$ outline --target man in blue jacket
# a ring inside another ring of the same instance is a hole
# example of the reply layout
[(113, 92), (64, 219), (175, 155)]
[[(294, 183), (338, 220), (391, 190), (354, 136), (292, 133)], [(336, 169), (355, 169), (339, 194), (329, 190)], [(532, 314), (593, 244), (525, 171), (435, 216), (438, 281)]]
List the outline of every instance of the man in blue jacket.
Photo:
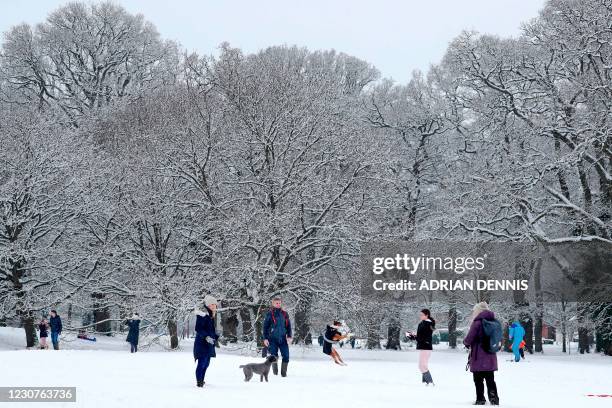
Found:
[(218, 337), (215, 328), (215, 319), (217, 307), (217, 299), (210, 295), (206, 295), (204, 299), (205, 306), (203, 311), (195, 309), (196, 319), (195, 330), (196, 334), (193, 352), (194, 358), (197, 363), (195, 374), (196, 375), (197, 387), (203, 387), (205, 383), (204, 380), (206, 372), (212, 358), (216, 357), (215, 344)]
[(62, 329), (62, 324), (60, 316), (57, 314), (56, 310), (51, 310), (50, 313), (49, 325), (51, 330), (51, 339), (53, 346), (54, 350), (59, 350), (59, 337), (61, 333)]
[(515, 358), (515, 362), (519, 362), (521, 358), (520, 353), (520, 345), (525, 335), (525, 331), (521, 324), (516, 320), (509, 329), (509, 338), (512, 342), (512, 349)]
[[(286, 377), (289, 358), (289, 344), (292, 340), (292, 332), (291, 323), (288, 314), (282, 309), (280, 297), (275, 297), (272, 301), (272, 307), (265, 316), (263, 328), (264, 345), (267, 347), (269, 354), (278, 357), (279, 349), (282, 357), (281, 372), (281, 377)], [(272, 366), (273, 372), (276, 376), (278, 373), (278, 366), (275, 361)]]

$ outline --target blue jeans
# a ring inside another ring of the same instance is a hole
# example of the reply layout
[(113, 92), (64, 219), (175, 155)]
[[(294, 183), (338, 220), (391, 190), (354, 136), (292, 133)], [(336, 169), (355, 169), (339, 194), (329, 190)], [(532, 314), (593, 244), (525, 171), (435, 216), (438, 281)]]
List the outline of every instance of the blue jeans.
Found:
[(203, 381), (205, 376), (206, 371), (210, 363), (210, 361), (211, 357), (209, 355), (208, 357), (204, 357), (198, 358), (197, 363), (196, 371), (195, 372), (197, 381)]
[(278, 351), (280, 350), (283, 362), (289, 362), (289, 348), (288, 344), (286, 340), (279, 342), (275, 339), (269, 339), (268, 354), (278, 357)]
[(51, 341), (53, 345), (54, 348), (57, 348), (59, 341), (59, 334), (60, 333), (51, 331)]

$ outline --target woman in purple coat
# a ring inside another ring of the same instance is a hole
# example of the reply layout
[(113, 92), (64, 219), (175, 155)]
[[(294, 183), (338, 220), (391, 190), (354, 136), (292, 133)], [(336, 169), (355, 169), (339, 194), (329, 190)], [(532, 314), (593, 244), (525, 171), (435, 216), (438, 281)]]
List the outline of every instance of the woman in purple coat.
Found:
[(494, 372), (498, 370), (497, 358), (495, 353), (489, 353), (484, 350), (482, 346), (484, 334), (482, 324), (482, 320), (493, 320), (495, 317), (493, 312), (489, 310), (489, 306), (486, 302), (482, 302), (475, 305), (472, 316), (473, 318), (469, 331), (463, 341), (464, 345), (470, 349), (468, 364), (472, 373), (477, 395), (474, 405), (485, 405), (484, 386), (483, 381), (486, 381), (489, 400), (492, 405), (499, 405), (499, 399), (496, 384), (494, 378)]

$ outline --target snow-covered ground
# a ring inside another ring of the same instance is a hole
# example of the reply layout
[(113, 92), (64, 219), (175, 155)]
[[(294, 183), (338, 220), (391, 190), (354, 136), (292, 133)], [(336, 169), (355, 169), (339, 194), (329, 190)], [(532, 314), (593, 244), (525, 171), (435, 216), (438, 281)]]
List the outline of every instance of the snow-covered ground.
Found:
[[(209, 368), (204, 389), (195, 388), (194, 365), (188, 341), (182, 343), (183, 352), (149, 351), (129, 354), (129, 345), (120, 338), (105, 338), (95, 343), (83, 341), (65, 342), (61, 351), (23, 350), (23, 329), (0, 328), (0, 386), (77, 386), (77, 403), (52, 403), (53, 407), (240, 407), (318, 407), (341, 406), (353, 408), (366, 407), (468, 407), (475, 399), (471, 375), (465, 371), (466, 352), (446, 350), (444, 346), (434, 351), (429, 367), (436, 383), (435, 388), (421, 385), (417, 365), (417, 354), (413, 348), (400, 352), (340, 349), (341, 353), (349, 365), (344, 367), (334, 365), (317, 348), (293, 347), (288, 378), (271, 376), (269, 383), (260, 383), (256, 378), (245, 384), (239, 364), (262, 360), (243, 351), (222, 349)], [(517, 364), (509, 362), (510, 354), (499, 354), (500, 369), (496, 376), (502, 407), (610, 407), (612, 398), (590, 397), (586, 394), (612, 394), (612, 358), (595, 355), (562, 355), (555, 346), (549, 346), (545, 355), (527, 356), (527, 361)], [(42, 403), (14, 403), (18, 407), (42, 407)], [(1, 407), (12, 405), (0, 402)]]

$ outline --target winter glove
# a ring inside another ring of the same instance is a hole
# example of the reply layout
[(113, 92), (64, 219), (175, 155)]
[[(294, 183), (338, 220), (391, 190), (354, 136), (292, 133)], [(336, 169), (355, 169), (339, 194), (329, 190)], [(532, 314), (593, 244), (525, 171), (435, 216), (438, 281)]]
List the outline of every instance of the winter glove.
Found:
[(206, 342), (210, 343), (209, 344), (213, 345), (215, 344), (215, 340), (210, 336), (206, 336), (205, 338)]

